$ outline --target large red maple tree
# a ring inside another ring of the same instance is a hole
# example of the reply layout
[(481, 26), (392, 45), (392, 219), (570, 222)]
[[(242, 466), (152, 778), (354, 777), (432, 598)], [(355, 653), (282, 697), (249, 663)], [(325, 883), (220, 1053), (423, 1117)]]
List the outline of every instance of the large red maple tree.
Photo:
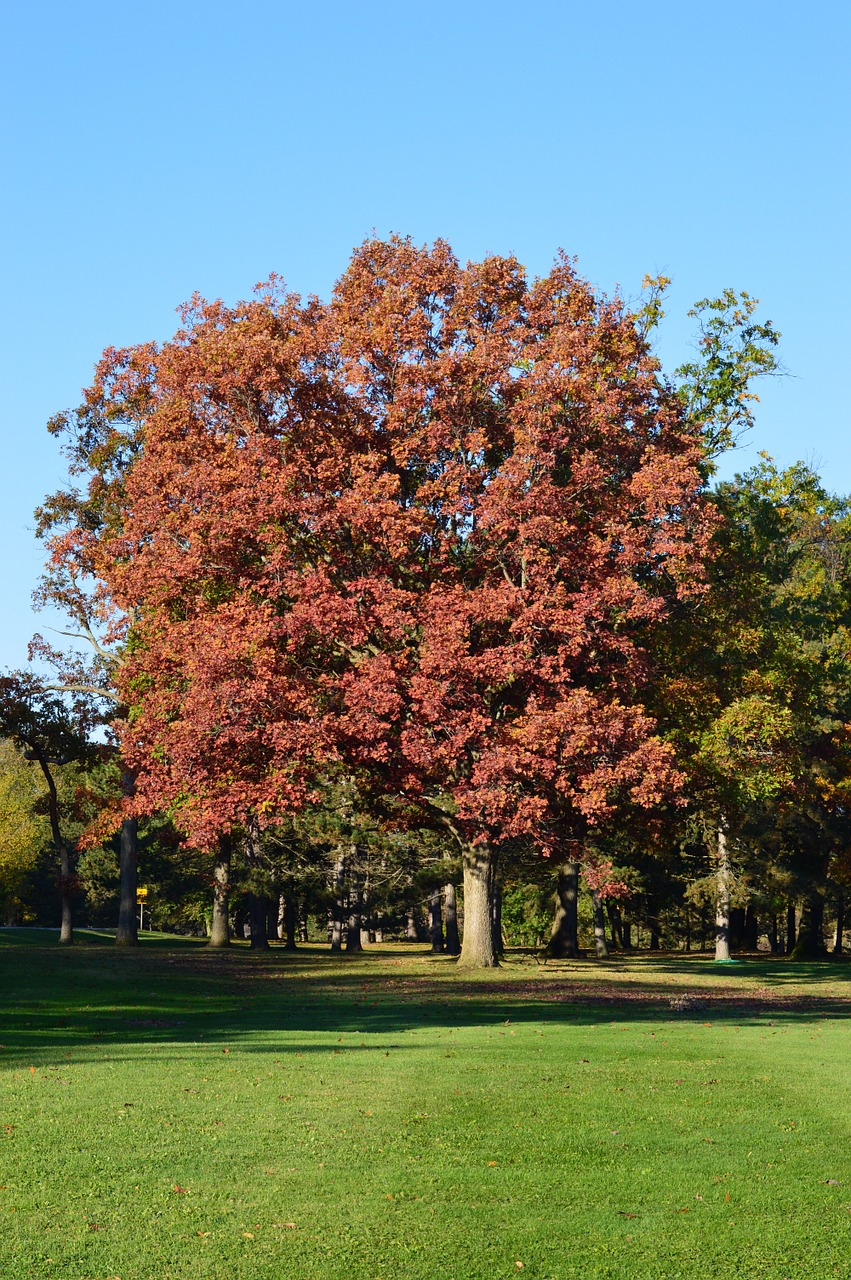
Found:
[(137, 806), (170, 808), (192, 842), (203, 846), (249, 818), (267, 821), (304, 803), (319, 779), (337, 771), (453, 833), (464, 854), (465, 933), (462, 963), (492, 964), (488, 905), (495, 847), (519, 837), (553, 854), (624, 801), (650, 805), (677, 783), (670, 756), (641, 704), (652, 635), (675, 595), (699, 589), (710, 525), (699, 468), (700, 440), (625, 306), (597, 296), (564, 257), (543, 280), (530, 281), (511, 257), (461, 266), (442, 241), (427, 249), (394, 238), (361, 245), (327, 304), (288, 295), (274, 282), (237, 308), (193, 299), (176, 338), (161, 347), (110, 353), (89, 396), (105, 419), (137, 413), (143, 445), (122, 485), (120, 517), (97, 543), (97, 572), (130, 623), (118, 685), (131, 711), (122, 746), (137, 775)]

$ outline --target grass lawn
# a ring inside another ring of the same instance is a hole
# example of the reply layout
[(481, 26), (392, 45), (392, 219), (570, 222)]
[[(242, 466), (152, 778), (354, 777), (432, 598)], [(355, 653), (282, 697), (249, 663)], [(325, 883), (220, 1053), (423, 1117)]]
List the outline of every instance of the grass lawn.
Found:
[[(377, 947), (361, 957), (334, 959), (324, 949), (212, 952), (197, 943), (153, 937), (129, 955), (91, 932), (65, 952), (44, 931), (0, 929), (3, 1002), (0, 1049), (0, 1274), (4, 1280), (343, 1280), (563, 1280), (764, 1277), (804, 1280), (851, 1276), (851, 969), (757, 961), (722, 969), (705, 958), (666, 957), (540, 965), (518, 954), (496, 972), (469, 976), (417, 946)], [(670, 1001), (688, 992), (701, 1006), (677, 1012)]]

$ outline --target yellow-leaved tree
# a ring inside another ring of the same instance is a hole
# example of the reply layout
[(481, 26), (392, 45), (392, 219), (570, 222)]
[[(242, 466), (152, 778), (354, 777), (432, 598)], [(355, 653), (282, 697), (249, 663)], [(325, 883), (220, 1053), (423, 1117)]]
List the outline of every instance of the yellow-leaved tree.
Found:
[(11, 741), (0, 739), (0, 907), (6, 920), (15, 913), (19, 905), (19, 894), (27, 874), (34, 866), (49, 837), (47, 818), (39, 812), (39, 801), (43, 799), (44, 787), (38, 767), (27, 760)]

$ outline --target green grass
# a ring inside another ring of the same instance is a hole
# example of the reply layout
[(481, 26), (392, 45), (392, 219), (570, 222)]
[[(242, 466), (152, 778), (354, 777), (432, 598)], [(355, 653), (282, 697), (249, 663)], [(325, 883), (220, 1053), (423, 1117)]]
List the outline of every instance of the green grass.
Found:
[[(538, 1280), (753, 1277), (800, 1280), (851, 1276), (851, 993), (844, 965), (802, 966), (764, 961), (718, 970), (707, 959), (666, 957), (540, 966), (518, 955), (497, 972), (467, 976), (417, 947), (377, 947), (365, 956), (333, 960), (322, 948), (255, 956), (242, 947), (223, 955), (177, 939), (147, 939), (138, 954), (118, 953), (103, 935), (87, 934), (68, 952), (38, 931), (2, 930), (0, 956), (4, 997), (0, 1031), (0, 1271), (5, 1280), (280, 1280), (501, 1280), (520, 1275)], [(676, 1013), (669, 1002), (686, 991), (700, 997), (704, 1007)]]

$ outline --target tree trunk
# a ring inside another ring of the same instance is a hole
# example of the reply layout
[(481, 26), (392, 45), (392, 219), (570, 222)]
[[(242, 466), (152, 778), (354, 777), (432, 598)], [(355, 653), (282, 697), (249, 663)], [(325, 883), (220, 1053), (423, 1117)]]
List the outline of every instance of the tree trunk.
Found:
[(229, 875), (231, 856), (231, 838), (223, 836), (220, 840), (213, 871), (213, 909), (209, 942), (210, 947), (227, 947), (230, 941), (229, 916)]
[(280, 894), (278, 915), (279, 927), (278, 937), (284, 942), (284, 950), (293, 951), (297, 949), (296, 936), (298, 924), (298, 901), (292, 889), (286, 889)]
[(775, 955), (780, 954), (780, 948), (777, 914), (772, 914), (770, 918), (769, 936), (770, 954)]
[(610, 929), (613, 945), (617, 950), (625, 950), (623, 926), (621, 913), (617, 904), (612, 898), (606, 899), (606, 908), (609, 921)]
[(71, 849), (62, 834), (59, 813), (58, 795), (50, 763), (42, 752), (36, 751), (35, 756), (46, 782), (48, 790), (48, 808), (52, 839), (59, 864), (58, 886), (60, 895), (61, 915), (59, 941), (60, 945), (71, 945), (73, 941), (73, 897), (76, 885), (71, 868)]
[(439, 889), (435, 889), (430, 892), (429, 899), (429, 928), (432, 953), (440, 954), (444, 952), (443, 926), (441, 904), (441, 894)]
[(464, 924), (462, 948), (458, 963), (461, 968), (488, 968), (498, 966), (498, 961), (493, 949), (492, 926), (492, 904), (494, 873), (494, 859), (492, 851), (488, 845), (467, 845), (463, 851)]
[[(120, 834), (119, 859), (120, 873), (119, 912), (115, 943), (119, 946), (133, 947), (138, 945), (137, 896), (138, 873), (138, 819), (128, 817), (123, 820)], [(135, 776), (131, 770), (122, 769), (122, 793), (125, 798), (130, 799), (135, 791)]]
[(790, 956), (794, 949), (796, 942), (796, 904), (793, 900), (787, 904), (786, 917), (786, 931), (785, 954)]
[(623, 949), (630, 952), (633, 948), (632, 935), (632, 924), (628, 921), (622, 921), (622, 933)]
[(418, 941), (418, 933), (415, 910), (414, 908), (408, 908), (406, 915), (406, 930), (405, 935), (407, 941)]
[(359, 888), (350, 896), (346, 940), (346, 952), (362, 951), (361, 934), (362, 905)]
[(748, 903), (745, 910), (743, 938), (745, 948), (750, 952), (756, 952), (758, 949), (759, 933), (759, 920), (753, 905), (754, 904)]
[(840, 890), (837, 902), (837, 914), (833, 950), (832, 954), (837, 957), (843, 955), (843, 937), (845, 925), (845, 903), (844, 892)]
[(444, 887), (445, 929), (446, 940), (445, 945), (446, 953), (453, 956), (459, 956), (461, 949), (458, 925), (456, 888), (454, 884), (448, 884)]
[(561, 865), (558, 869), (557, 899), (555, 916), (550, 939), (545, 953), (552, 958), (579, 958), (577, 909), (580, 862), (572, 861)]
[(309, 940), (308, 927), (308, 899), (306, 894), (299, 899), (298, 906), (298, 941), (302, 943), (307, 944)]
[(269, 942), (277, 941), (279, 936), (278, 927), (278, 902), (272, 897), (268, 895), (265, 899), (266, 913), (266, 937)]
[(730, 893), (731, 871), (728, 844), (725, 825), (722, 821), (717, 828), (717, 839), (716, 908), (716, 928), (715, 961), (730, 961)]
[(592, 894), (592, 902), (595, 948), (597, 958), (607, 958), (609, 954), (605, 936), (605, 920), (602, 899), (599, 892), (595, 890)]
[(650, 934), (649, 949), (652, 951), (660, 951), (660, 935), (658, 925), (655, 919), (649, 925)]
[(59, 847), (61, 918), (59, 941), (60, 945), (71, 945), (73, 941), (73, 902), (74, 880), (71, 871), (70, 851), (66, 842), (60, 838)]
[(492, 925), (492, 945), (495, 956), (499, 957), (504, 954), (504, 950), (502, 934), (502, 885), (496, 879), (494, 874), (491, 917)]
[(267, 905), (265, 896), (257, 893), (248, 894), (249, 908), (250, 950), (258, 950), (269, 949), (269, 944), (267, 936)]
[(343, 896), (345, 877), (345, 853), (340, 849), (334, 867), (334, 913), (331, 925), (331, 938), (330, 945), (332, 951), (340, 951), (342, 947), (342, 935), (345, 906)]
[(791, 955), (792, 960), (814, 960), (823, 958), (825, 954), (823, 935), (824, 899), (818, 891), (812, 889), (803, 899), (801, 915), (796, 943)]

